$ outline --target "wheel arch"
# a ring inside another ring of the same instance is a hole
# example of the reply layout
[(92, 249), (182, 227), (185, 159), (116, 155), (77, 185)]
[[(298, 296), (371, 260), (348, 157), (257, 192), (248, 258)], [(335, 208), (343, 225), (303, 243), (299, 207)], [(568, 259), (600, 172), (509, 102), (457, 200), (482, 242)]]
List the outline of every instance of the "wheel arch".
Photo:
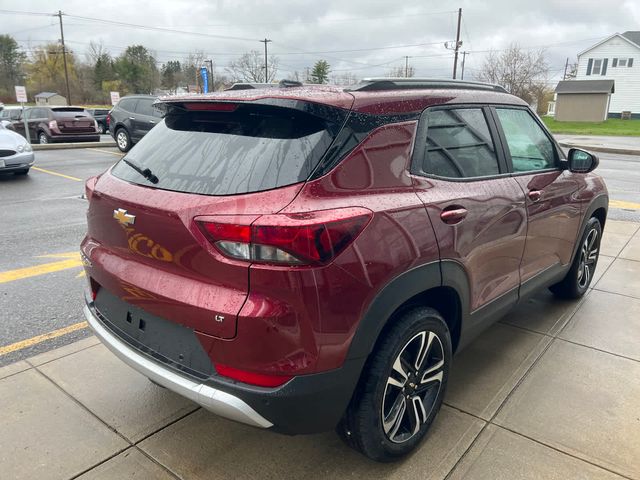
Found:
[(600, 223), (603, 233), (608, 212), (609, 199), (607, 194), (601, 194), (593, 199), (586, 209), (579, 229), (576, 237), (573, 254), (572, 255), (570, 264), (572, 264), (579, 249), (580, 238), (582, 237), (587, 223), (589, 219), (594, 217), (598, 219)]
[(384, 336), (384, 332), (394, 324), (394, 320), (410, 309), (419, 306), (434, 308), (442, 315), (449, 328), (454, 352), (458, 346), (461, 335), (465, 301), (468, 297), (468, 283), (466, 278), (452, 279), (448, 274), (443, 283), (443, 273), (440, 260), (413, 268), (396, 277), (384, 286), (368, 307), (358, 326), (347, 355), (347, 359), (366, 358), (374, 350), (377, 343)]

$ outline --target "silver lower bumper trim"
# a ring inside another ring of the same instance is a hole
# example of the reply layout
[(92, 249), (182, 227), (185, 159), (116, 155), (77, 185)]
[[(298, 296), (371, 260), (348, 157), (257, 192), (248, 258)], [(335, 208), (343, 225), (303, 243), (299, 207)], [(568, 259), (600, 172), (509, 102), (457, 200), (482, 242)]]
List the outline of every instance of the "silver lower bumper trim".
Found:
[(157, 383), (197, 403), (206, 409), (220, 416), (256, 427), (270, 428), (273, 424), (260, 415), (251, 407), (239, 398), (210, 386), (192, 381), (153, 361), (135, 350), (119, 339), (103, 326), (89, 307), (85, 304), (84, 315), (89, 325), (101, 341), (117, 356), (128, 365)]

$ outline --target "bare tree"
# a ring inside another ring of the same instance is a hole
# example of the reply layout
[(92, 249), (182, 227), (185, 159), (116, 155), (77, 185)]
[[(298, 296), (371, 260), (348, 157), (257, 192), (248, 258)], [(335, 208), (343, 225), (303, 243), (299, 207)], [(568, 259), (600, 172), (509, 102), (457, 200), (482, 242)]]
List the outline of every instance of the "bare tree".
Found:
[(357, 84), (359, 82), (359, 78), (355, 74), (351, 72), (345, 72), (343, 73), (330, 75), (329, 80), (330, 78), (330, 83), (337, 85), (346, 86)]
[(388, 70), (388, 77), (407, 77), (407, 78), (415, 76), (415, 68), (412, 66), (408, 66), (406, 69), (405, 66), (400, 66), (396, 67), (393, 67)]
[(576, 78), (578, 69), (578, 62), (576, 61), (577, 62), (569, 63), (566, 70), (566, 74), (564, 77), (565, 80), (572, 80)]
[(109, 53), (102, 42), (98, 42), (90, 41), (87, 49), (85, 55), (87, 62), (91, 65), (95, 65), (98, 60), (109, 54)]
[(204, 62), (205, 56), (204, 51), (195, 51), (187, 56), (182, 63), (182, 80), (187, 88), (190, 85), (194, 85), (201, 92), (201, 88), (200, 69)]
[(537, 94), (546, 84), (549, 69), (544, 50), (532, 51), (525, 51), (516, 44), (511, 44), (507, 49), (501, 52), (491, 51), (487, 56), (477, 76), (479, 80), (500, 85), (504, 87), (511, 93), (523, 99), (528, 103), (532, 103), (536, 100)]
[(269, 83), (275, 79), (277, 73), (279, 61), (277, 57), (272, 55), (268, 57), (267, 75), (265, 79), (264, 55), (258, 51), (254, 50), (244, 54), (236, 60), (231, 61), (226, 68), (234, 81), (244, 82)]

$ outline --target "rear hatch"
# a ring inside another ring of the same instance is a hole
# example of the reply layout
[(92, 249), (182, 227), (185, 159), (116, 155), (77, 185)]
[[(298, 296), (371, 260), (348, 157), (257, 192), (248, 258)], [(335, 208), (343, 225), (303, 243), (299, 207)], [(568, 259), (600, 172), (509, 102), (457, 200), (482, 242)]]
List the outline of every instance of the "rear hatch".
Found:
[(58, 125), (58, 129), (63, 133), (87, 133), (96, 131), (94, 120), (83, 108), (77, 107), (53, 107), (54, 119)]
[(195, 220), (243, 215), (245, 219), (278, 212), (293, 200), (340, 130), (348, 111), (334, 108), (329, 118), (313, 115), (315, 109), (307, 103), (295, 102), (298, 108), (250, 103), (208, 103), (169, 105), (165, 119), (153, 129), (108, 173), (99, 178), (91, 194), (88, 216), (88, 234), (83, 246), (93, 265), (89, 273), (100, 285), (124, 300), (158, 316), (220, 338), (233, 338), (236, 330), (236, 317), (247, 297), (249, 288), (249, 264), (223, 257), (210, 243)]

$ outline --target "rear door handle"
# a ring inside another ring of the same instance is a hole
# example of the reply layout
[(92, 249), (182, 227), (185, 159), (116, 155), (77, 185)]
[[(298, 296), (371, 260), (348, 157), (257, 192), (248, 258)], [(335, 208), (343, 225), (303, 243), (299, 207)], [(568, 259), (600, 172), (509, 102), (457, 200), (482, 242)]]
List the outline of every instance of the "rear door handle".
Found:
[(135, 117), (129, 117), (129, 120), (135, 120)]
[(149, 123), (153, 124), (157, 123), (153, 120), (150, 120)]
[(467, 216), (468, 212), (465, 208), (458, 206), (451, 206), (453, 207), (448, 207), (441, 212), (440, 217), (443, 222), (450, 225), (459, 223)]
[(543, 192), (542, 190), (532, 190), (528, 192), (528, 196), (531, 201), (533, 202), (537, 202), (541, 199)]

